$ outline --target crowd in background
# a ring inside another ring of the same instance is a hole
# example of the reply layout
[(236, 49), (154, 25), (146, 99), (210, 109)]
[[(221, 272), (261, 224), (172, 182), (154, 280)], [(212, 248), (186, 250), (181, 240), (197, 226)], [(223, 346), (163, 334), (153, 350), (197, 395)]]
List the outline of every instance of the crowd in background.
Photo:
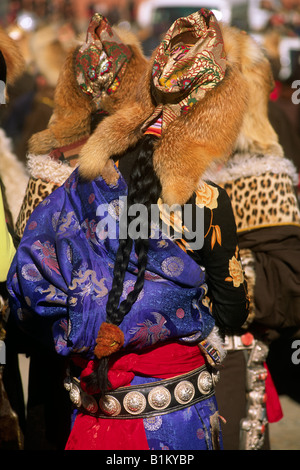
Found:
[[(8, 0), (1, 5), (0, 23), (19, 45), (26, 60), (27, 70), (10, 92), (10, 105), (1, 110), (1, 123), (8, 137), (12, 138), (15, 153), (22, 162), (26, 161), (27, 143), (32, 133), (45, 129), (52, 112), (53, 94), (57, 78), (67, 52), (76, 41), (83, 40), (88, 22), (94, 12), (99, 12), (105, 15), (111, 24), (127, 28), (139, 36), (146, 49), (153, 31), (142, 29), (137, 21), (137, 9), (141, 0), (126, 0), (119, 2), (113, 0), (93, 1), (58, 0), (54, 1), (42, 0)], [(300, 38), (300, 0), (284, 0), (277, 2), (271, 0), (261, 2), (261, 7), (269, 13), (269, 19), (260, 31), (249, 31), (257, 36), (264, 46), (271, 61), (276, 85), (270, 100), (270, 118), (281, 138), (281, 142), (285, 147), (286, 155), (293, 160), (299, 169), (300, 163), (299, 153), (300, 143), (300, 107), (293, 104), (292, 97), (296, 90), (291, 86), (300, 76), (300, 49), (292, 45), (287, 51), (288, 58), (282, 57), (280, 43), (285, 38)], [(287, 61), (291, 64), (289, 71), (283, 78), (280, 74), (281, 68)], [(248, 24), (247, 19), (233, 16), (233, 25)], [(243, 9), (240, 14), (245, 16), (248, 9)], [(286, 116), (286, 120), (282, 121), (282, 112)]]

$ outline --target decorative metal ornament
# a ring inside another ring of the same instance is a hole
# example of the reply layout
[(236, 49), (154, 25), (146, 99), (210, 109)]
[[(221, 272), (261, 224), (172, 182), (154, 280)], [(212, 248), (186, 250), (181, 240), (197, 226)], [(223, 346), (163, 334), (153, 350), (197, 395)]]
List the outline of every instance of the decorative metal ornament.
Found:
[(141, 413), (145, 410), (147, 404), (146, 399), (143, 394), (139, 392), (134, 391), (126, 394), (124, 398), (123, 403), (125, 410), (129, 413), (135, 415), (137, 415)]
[(113, 416), (117, 416), (121, 411), (121, 405), (118, 400), (114, 397), (110, 395), (105, 395), (104, 397), (99, 400), (99, 405), (101, 409), (106, 415)]
[(214, 371), (212, 374), (212, 379), (214, 387), (219, 381), (220, 379), (220, 372), (218, 371)]
[(204, 372), (201, 372), (198, 378), (197, 384), (200, 391), (202, 393), (205, 395), (211, 392), (211, 391), (213, 387), (213, 381), (210, 373), (206, 371), (202, 371)]
[(64, 380), (64, 385), (65, 391), (66, 389), (69, 393), (72, 387), (72, 382), (70, 377), (66, 377)]
[(97, 402), (93, 396), (87, 394), (83, 394), (82, 399), (82, 405), (88, 412), (93, 414), (97, 412), (98, 410), (98, 406)]
[(175, 388), (174, 393), (176, 400), (181, 404), (188, 404), (193, 398), (195, 394), (195, 389), (192, 383), (188, 381), (181, 381)]
[(71, 385), (71, 389), (69, 393), (70, 399), (75, 406), (80, 407), (81, 405), (81, 395), (79, 387), (73, 383)]
[(148, 396), (148, 401), (152, 408), (156, 410), (162, 410), (168, 407), (171, 401), (171, 395), (168, 389), (162, 386), (158, 386), (151, 390)]

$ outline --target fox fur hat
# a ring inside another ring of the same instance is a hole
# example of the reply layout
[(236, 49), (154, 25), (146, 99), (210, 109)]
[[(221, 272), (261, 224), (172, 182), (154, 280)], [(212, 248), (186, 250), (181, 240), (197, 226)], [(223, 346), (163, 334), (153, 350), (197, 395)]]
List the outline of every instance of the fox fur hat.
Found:
[[(247, 106), (248, 84), (243, 74), (241, 64), (243, 57), (238, 45), (233, 49), (232, 44), (228, 55), (223, 37), (221, 28), (212, 12), (206, 9), (201, 10), (185, 18), (180, 18), (171, 26), (162, 42), (154, 52), (132, 100), (117, 111), (103, 120), (81, 150), (79, 158), (79, 169), (82, 176), (87, 179), (92, 179), (100, 175), (104, 176), (106, 164), (113, 155), (121, 155), (131, 146), (136, 144), (143, 135), (147, 127), (160, 116), (162, 120), (161, 138), (156, 144), (153, 156), (154, 168), (161, 182), (163, 203), (183, 205), (191, 196), (198, 185), (203, 172), (216, 160), (223, 161), (229, 157), (239, 136)], [(226, 34), (230, 34), (230, 30), (226, 30)]]
[(137, 84), (139, 78), (147, 64), (147, 60), (144, 56), (138, 40), (134, 34), (111, 26), (105, 17), (97, 13), (92, 18), (88, 28), (85, 42), (72, 48), (68, 54), (58, 79), (54, 97), (54, 111), (49, 121), (47, 129), (32, 136), (29, 142), (29, 152), (35, 154), (45, 154), (56, 148), (67, 145), (89, 136), (91, 132), (91, 126), (92, 116), (101, 112), (112, 113), (123, 103), (127, 102)]

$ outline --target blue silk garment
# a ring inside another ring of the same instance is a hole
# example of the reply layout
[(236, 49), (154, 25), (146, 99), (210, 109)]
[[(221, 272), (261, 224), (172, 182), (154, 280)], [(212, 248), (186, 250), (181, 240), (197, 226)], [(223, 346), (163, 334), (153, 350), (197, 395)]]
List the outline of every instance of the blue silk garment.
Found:
[[(30, 218), (10, 270), (8, 278), (8, 288), (12, 298), (12, 311), (27, 331), (39, 336), (51, 326), (56, 350), (60, 354), (80, 353), (92, 358), (95, 341), (100, 325), (105, 320), (107, 295), (111, 287), (114, 261), (118, 245), (118, 221), (121, 197), (127, 195), (127, 185), (121, 176), (115, 186), (108, 186), (102, 177), (88, 183), (80, 181), (77, 168), (64, 185), (56, 190), (37, 207)], [(214, 320), (207, 307), (201, 303), (206, 290), (205, 281), (205, 271), (171, 240), (158, 235), (150, 240), (149, 257), (144, 287), (137, 301), (120, 325), (125, 337), (125, 346), (139, 349), (172, 339), (187, 337), (200, 341), (208, 335), (214, 326)], [(121, 300), (125, 298), (136, 280), (137, 260), (134, 251), (132, 251)], [(116, 235), (113, 239), (105, 233), (104, 221), (111, 227), (116, 226)], [(151, 334), (148, 325), (155, 325), (156, 329)]]
[[(121, 174), (115, 185), (109, 185), (100, 177), (90, 182), (80, 180), (78, 169), (75, 170), (64, 185), (57, 189), (38, 206), (31, 215), (9, 272), (7, 284), (11, 299), (11, 313), (24, 330), (64, 356), (73, 355), (93, 359), (95, 342), (100, 325), (106, 318), (106, 305), (108, 293), (111, 288), (115, 256), (118, 247), (119, 219), (127, 189), (126, 183)], [(155, 236), (151, 237), (144, 287), (135, 303), (120, 325), (125, 337), (124, 352), (141, 351), (147, 347), (173, 340), (185, 341), (195, 344), (208, 336), (215, 324), (214, 319), (204, 301), (206, 291), (205, 270), (189, 257), (180, 247), (154, 227)], [(151, 448), (166, 446), (171, 449), (173, 445), (191, 449), (199, 447), (199, 440), (207, 438), (202, 426), (195, 425), (195, 443), (190, 435), (180, 432), (180, 420), (193, 420), (192, 415), (199, 422), (200, 408), (207, 411), (200, 421), (204, 422), (217, 408), (213, 397), (199, 404), (191, 410), (187, 409), (145, 422), (152, 436)], [(125, 277), (122, 301), (135, 284), (137, 269), (137, 259), (133, 249)], [(170, 423), (160, 437), (158, 424), (162, 419)], [(172, 443), (171, 435), (182, 443)], [(107, 227), (112, 228), (108, 234)]]

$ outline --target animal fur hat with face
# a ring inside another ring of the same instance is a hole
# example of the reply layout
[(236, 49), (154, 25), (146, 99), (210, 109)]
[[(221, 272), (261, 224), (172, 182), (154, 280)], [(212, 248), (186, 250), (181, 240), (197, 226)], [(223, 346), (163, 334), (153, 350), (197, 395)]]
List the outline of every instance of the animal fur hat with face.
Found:
[(107, 161), (114, 155), (120, 155), (141, 138), (145, 131), (158, 117), (162, 118), (161, 138), (156, 145), (153, 156), (154, 167), (162, 185), (162, 198), (165, 204), (184, 204), (191, 196), (196, 188), (203, 173), (212, 161), (228, 159), (240, 132), (247, 106), (247, 82), (242, 73), (240, 61), (241, 54), (228, 60), (220, 27), (212, 12), (203, 8), (200, 11), (185, 18), (178, 19), (167, 32), (162, 42), (154, 52), (146, 72), (142, 78), (132, 102), (125, 105), (118, 111), (103, 120), (81, 150), (79, 161), (80, 174), (85, 178), (92, 179), (104, 173)]
[(147, 65), (147, 61), (143, 54), (138, 40), (133, 34), (120, 29), (111, 27), (106, 18), (97, 13), (92, 17), (87, 31), (86, 42), (71, 49), (67, 56), (63, 67), (58, 79), (54, 99), (55, 104), (53, 113), (46, 130), (36, 134), (29, 141), (29, 152), (36, 154), (45, 154), (56, 148), (67, 145), (89, 136), (91, 132), (91, 119), (99, 112), (113, 113), (122, 103), (126, 103), (132, 95), (132, 91), (137, 85), (137, 81)]

